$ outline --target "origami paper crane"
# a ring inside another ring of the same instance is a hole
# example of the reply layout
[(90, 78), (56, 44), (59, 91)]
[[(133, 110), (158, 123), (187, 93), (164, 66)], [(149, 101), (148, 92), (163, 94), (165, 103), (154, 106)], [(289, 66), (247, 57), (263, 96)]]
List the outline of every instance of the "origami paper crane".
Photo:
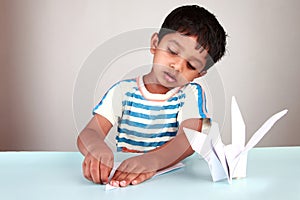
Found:
[[(247, 158), (247, 154), (250, 149), (254, 147), (271, 128), (275, 123), (277, 121), (287, 113), (286, 109), (282, 111), (275, 114), (266, 121), (255, 133), (248, 142), (245, 146), (245, 124), (235, 98), (236, 97), (232, 97), (231, 111), (232, 123), (232, 144), (227, 145), (225, 146), (222, 142), (220, 135), (220, 131), (217, 123), (212, 122), (208, 135), (191, 129), (183, 128), (189, 142), (194, 151), (202, 155), (208, 164), (214, 182), (227, 178), (228, 182), (231, 183), (233, 178), (239, 178), (246, 177)], [(205, 143), (207, 144), (205, 149), (202, 148), (205, 147)]]

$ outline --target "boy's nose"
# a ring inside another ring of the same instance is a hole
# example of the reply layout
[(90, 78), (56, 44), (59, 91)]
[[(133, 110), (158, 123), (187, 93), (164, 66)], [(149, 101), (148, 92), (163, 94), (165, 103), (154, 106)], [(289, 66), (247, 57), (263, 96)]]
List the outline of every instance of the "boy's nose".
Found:
[(177, 59), (172, 63), (170, 65), (173, 69), (177, 71), (182, 72), (184, 66), (186, 61), (184, 60), (186, 59), (180, 58)]

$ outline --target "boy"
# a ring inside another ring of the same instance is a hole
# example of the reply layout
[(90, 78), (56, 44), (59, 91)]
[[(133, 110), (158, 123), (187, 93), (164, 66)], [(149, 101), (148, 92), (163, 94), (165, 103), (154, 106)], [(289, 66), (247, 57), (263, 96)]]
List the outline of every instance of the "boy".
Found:
[(200, 85), (191, 81), (205, 75), (208, 69), (224, 55), (226, 42), (226, 33), (213, 14), (201, 7), (193, 5), (179, 7), (172, 11), (166, 18), (159, 32), (152, 35), (150, 51), (153, 55), (152, 71), (147, 74), (134, 79), (120, 81), (110, 88), (98, 105), (94, 109), (94, 116), (80, 134), (77, 142), (79, 150), (85, 157), (83, 164), (83, 174), (87, 179), (96, 183), (106, 184), (113, 165), (113, 152), (104, 141), (107, 134), (114, 124), (118, 124), (118, 133), (116, 139), (117, 150), (125, 152), (138, 152), (143, 153), (125, 160), (119, 166), (109, 183), (114, 186), (124, 187), (130, 184), (138, 184), (152, 177), (157, 171), (173, 165), (194, 153), (181, 128), (186, 127), (199, 131), (203, 130), (205, 124), (209, 123), (204, 92)]

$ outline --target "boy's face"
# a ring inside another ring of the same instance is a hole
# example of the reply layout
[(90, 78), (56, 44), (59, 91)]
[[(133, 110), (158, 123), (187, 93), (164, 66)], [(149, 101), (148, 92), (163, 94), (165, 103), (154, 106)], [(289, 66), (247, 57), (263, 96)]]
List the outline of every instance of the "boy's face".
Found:
[(198, 45), (196, 36), (186, 36), (179, 33), (172, 33), (165, 35), (160, 42), (156, 33), (152, 36), (151, 43), (151, 51), (154, 55), (153, 62), (153, 70), (155, 75), (158, 82), (165, 87), (170, 88), (179, 87), (184, 85), (192, 81), (196, 78), (200, 77), (206, 74), (206, 71), (203, 70), (205, 66), (208, 54), (207, 50), (203, 49), (204, 48), (196, 49)]

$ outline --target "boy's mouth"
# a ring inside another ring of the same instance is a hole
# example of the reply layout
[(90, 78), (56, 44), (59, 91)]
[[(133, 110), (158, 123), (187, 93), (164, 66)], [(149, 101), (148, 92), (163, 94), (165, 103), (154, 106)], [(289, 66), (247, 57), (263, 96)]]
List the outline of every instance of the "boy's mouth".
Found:
[(169, 82), (173, 83), (177, 81), (175, 76), (167, 72), (164, 72), (164, 78)]

